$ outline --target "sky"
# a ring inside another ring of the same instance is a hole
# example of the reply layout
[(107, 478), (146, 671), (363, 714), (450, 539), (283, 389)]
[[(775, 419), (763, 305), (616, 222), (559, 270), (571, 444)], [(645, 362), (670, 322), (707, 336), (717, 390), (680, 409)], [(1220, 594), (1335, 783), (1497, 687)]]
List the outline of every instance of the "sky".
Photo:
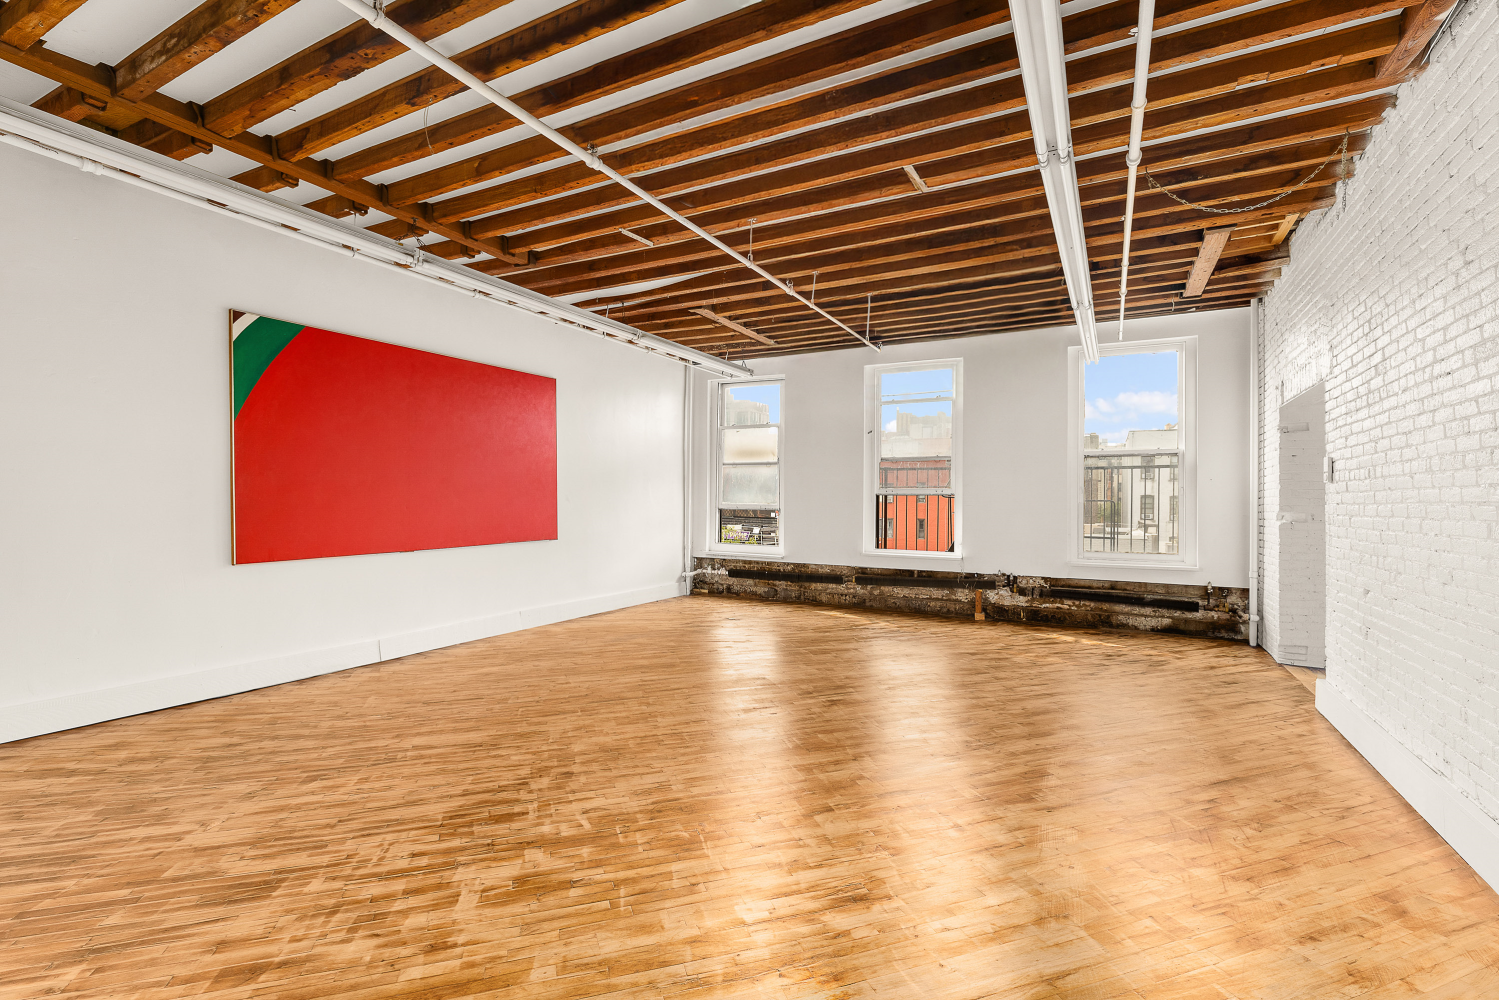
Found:
[[(936, 393), (951, 393), (953, 388), (953, 370), (948, 368), (886, 373), (881, 374), (881, 392), (883, 401), (910, 395), (926, 395)], [(886, 431), (896, 430), (895, 414), (899, 411), (921, 416), (939, 413), (952, 414), (952, 405), (950, 401), (919, 403), (885, 403), (882, 407), (882, 419)]]
[(1130, 429), (1157, 429), (1178, 421), (1178, 357), (1175, 351), (1143, 354), (1104, 355), (1097, 364), (1085, 366), (1085, 433), (1096, 432), (1110, 444), (1122, 444)]
[(769, 404), (769, 424), (780, 424), (781, 392), (781, 382), (744, 385), (731, 385), (727, 387), (729, 398), (734, 400), (760, 402)]

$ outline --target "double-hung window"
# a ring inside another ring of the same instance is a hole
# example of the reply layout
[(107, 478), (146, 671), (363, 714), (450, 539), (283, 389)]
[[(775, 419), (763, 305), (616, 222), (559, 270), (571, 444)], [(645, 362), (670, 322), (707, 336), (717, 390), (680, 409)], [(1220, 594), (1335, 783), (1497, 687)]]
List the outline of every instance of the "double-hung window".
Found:
[(728, 549), (778, 553), (782, 546), (781, 519), (781, 459), (783, 444), (781, 380), (715, 382), (715, 458), (713, 547)]
[(906, 365), (868, 366), (866, 370), (866, 461), (872, 529), (866, 521), (866, 550), (958, 554), (961, 532), (959, 504), (959, 464), (961, 428), (961, 360), (946, 360)]
[(1190, 567), (1197, 563), (1193, 489), (1195, 482), (1195, 411), (1196, 338), (1100, 345), (1100, 361), (1085, 365), (1080, 348), (1071, 348), (1071, 477), (1076, 505), (1072, 519), (1073, 557), (1075, 561)]

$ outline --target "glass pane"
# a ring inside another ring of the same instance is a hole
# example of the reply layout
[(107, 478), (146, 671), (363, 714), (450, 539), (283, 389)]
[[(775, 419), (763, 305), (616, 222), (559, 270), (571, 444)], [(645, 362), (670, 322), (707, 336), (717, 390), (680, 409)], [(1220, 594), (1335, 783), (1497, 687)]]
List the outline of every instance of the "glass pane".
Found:
[(729, 426), (780, 424), (781, 383), (724, 384), (722, 394), (722, 425)]
[(778, 428), (774, 427), (729, 428), (722, 432), (722, 462), (734, 464), (774, 462), (778, 460)]
[(1176, 351), (1103, 355), (1098, 363), (1084, 366), (1085, 394), (1084, 449), (1091, 450), (1117, 448), (1123, 450), (1177, 449), (1179, 424), (1178, 355)]
[(943, 369), (881, 374), (881, 459), (913, 459), (952, 456), (953, 369)]
[(779, 500), (778, 481), (779, 468), (773, 466), (726, 466), (721, 469), (720, 503), (725, 505), (736, 504), (749, 504), (771, 506), (777, 505)]
[(777, 545), (779, 541), (778, 522), (778, 511), (761, 509), (720, 509), (720, 541), (733, 544), (758, 545)]
[[(1176, 474), (1178, 458), (1176, 452), (1144, 456), (1112, 455), (1084, 456), (1083, 551), (1091, 553), (1171, 554), (1179, 553), (1179, 486)], [(1156, 475), (1164, 469), (1169, 475)]]
[(876, 498), (876, 548), (948, 552), (953, 551), (954, 497), (950, 495), (928, 494), (878, 494)]

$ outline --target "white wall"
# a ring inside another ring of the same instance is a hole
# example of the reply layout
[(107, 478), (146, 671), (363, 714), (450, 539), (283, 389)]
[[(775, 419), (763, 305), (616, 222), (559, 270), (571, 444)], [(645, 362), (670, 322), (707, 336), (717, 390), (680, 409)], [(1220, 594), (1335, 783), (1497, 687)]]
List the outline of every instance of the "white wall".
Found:
[[(1476, 0), (1465, 6), (1423, 76), (1405, 85), (1335, 206), (1303, 222), (1292, 243), (1291, 264), (1266, 300), (1262, 342), (1265, 412), (1271, 421), (1279, 405), (1318, 381), (1326, 380), (1327, 452), (1336, 464), (1335, 480), (1327, 486), (1327, 678), (1319, 685), (1318, 704), (1340, 729), (1492, 884), (1499, 884), (1499, 241), (1499, 3)], [(1265, 524), (1273, 527), (1282, 502), (1274, 487), (1280, 435), (1265, 427)], [(1264, 581), (1268, 594), (1289, 571), (1273, 528), (1264, 532)], [(1266, 624), (1273, 633), (1282, 610), (1266, 606)]]
[[(8, 147), (0, 145), (0, 239), (10, 249), (0, 275), (0, 672), (0, 741), (83, 724), (680, 593), (682, 550), (682, 368), (662, 359), (461, 295)], [(560, 540), (242, 566), (230, 566), (228, 309), (236, 308), (557, 378)]]
[[(1076, 328), (1068, 327), (887, 347), (878, 354), (868, 348), (768, 359), (751, 363), (757, 374), (784, 374), (783, 513), (786, 561), (847, 565), (1198, 584), (1248, 586), (1249, 311), (1236, 310), (1132, 321), (1125, 326), (1127, 341), (1197, 334), (1200, 338), (1198, 364), (1200, 560), (1196, 571), (1085, 566), (1068, 561), (1071, 542), (1067, 468), (1068, 348), (1077, 344)], [(862, 552), (863, 505), (872, 502), (863, 483), (864, 366), (947, 358), (963, 358), (963, 560)], [(696, 382), (694, 541), (696, 554), (705, 556), (709, 536), (708, 449), (711, 421), (705, 379)]]

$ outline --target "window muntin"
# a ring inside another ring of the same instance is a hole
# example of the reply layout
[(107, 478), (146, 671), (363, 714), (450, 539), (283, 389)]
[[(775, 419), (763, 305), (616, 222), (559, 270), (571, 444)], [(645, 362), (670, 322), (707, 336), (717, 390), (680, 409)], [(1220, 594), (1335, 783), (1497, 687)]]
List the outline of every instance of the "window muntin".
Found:
[(938, 553), (956, 553), (956, 487), (955, 408), (958, 402), (958, 362), (945, 362), (876, 368), (872, 385), (872, 411), (878, 425), (869, 431), (878, 444), (874, 454), (874, 549)]
[(1155, 345), (1125, 345), (1104, 351), (1099, 361), (1081, 369), (1081, 502), (1078, 520), (1080, 557), (1143, 557), (1149, 560), (1179, 560), (1183, 553), (1180, 509), (1183, 481), (1180, 471), (1187, 459), (1182, 411), (1185, 345), (1177, 341)]
[(714, 543), (734, 547), (778, 548), (781, 543), (780, 517), (781, 497), (780, 464), (782, 440), (781, 413), (782, 382), (726, 382), (718, 384), (716, 431), (717, 464)]

